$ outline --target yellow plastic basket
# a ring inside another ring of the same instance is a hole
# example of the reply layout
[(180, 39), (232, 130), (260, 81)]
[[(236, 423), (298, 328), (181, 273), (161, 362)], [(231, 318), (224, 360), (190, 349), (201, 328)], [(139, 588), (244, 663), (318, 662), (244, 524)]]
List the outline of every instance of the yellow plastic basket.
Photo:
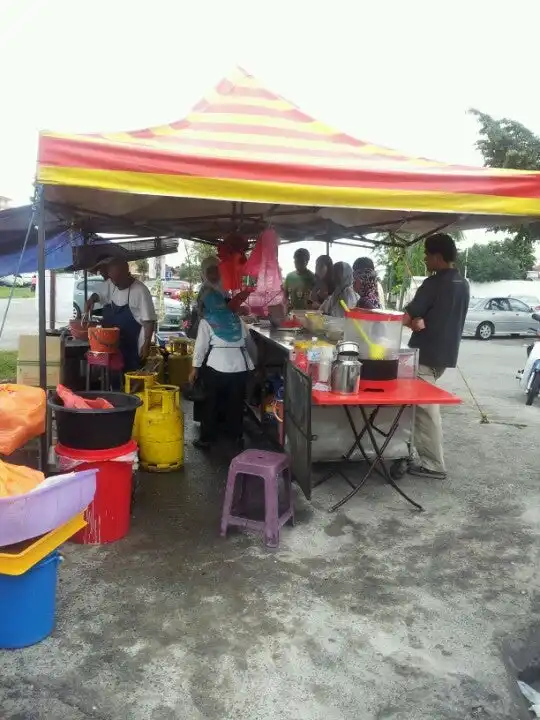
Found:
[(11, 575), (22, 575), (87, 525), (84, 513), (80, 513), (62, 526), (42, 536), (0, 549), (0, 574)]

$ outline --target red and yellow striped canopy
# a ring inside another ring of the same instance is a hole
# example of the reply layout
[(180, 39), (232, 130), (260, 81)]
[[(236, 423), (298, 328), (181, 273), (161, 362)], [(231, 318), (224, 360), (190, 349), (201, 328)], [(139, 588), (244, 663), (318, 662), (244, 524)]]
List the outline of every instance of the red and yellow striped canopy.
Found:
[(540, 173), (455, 166), (420, 158), (409, 157), (390, 149), (358, 140), (315, 120), (284, 99), (268, 91), (248, 73), (238, 70), (235, 75), (225, 80), (184, 119), (167, 125), (136, 131), (106, 134), (72, 135), (43, 132), (40, 137), (37, 180), (45, 185), (66, 186), (147, 195), (333, 208), (361, 208), (439, 213), (540, 216)]

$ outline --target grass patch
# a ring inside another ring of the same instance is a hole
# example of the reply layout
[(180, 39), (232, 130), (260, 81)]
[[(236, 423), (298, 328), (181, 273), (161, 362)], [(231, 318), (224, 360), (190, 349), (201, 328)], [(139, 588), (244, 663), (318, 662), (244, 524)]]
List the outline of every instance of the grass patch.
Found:
[(13, 381), (16, 379), (17, 371), (16, 372), (17, 356), (17, 351), (0, 351), (0, 382)]
[[(34, 293), (32, 293), (30, 288), (26, 287), (15, 287), (13, 294), (13, 298), (30, 298), (34, 297)], [(4, 286), (0, 286), (0, 299), (6, 299), (10, 297), (11, 288)]]

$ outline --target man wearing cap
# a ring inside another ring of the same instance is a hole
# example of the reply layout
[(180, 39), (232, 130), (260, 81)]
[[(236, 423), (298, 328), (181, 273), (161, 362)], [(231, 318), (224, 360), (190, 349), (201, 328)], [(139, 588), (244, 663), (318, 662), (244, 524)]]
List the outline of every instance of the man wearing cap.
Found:
[(284, 288), (288, 303), (290, 309), (306, 310), (310, 304), (311, 293), (315, 285), (315, 275), (307, 268), (310, 258), (310, 254), (308, 250), (304, 248), (299, 248), (294, 254), (294, 258), (295, 270), (287, 275), (284, 284)]
[(133, 277), (130, 273), (128, 263), (124, 259), (109, 257), (99, 262), (95, 269), (105, 268), (108, 279), (104, 281), (98, 293), (93, 293), (87, 301), (85, 311), (90, 314), (96, 301), (103, 305), (103, 319), (102, 323), (104, 327), (118, 327), (120, 331), (119, 349), (123, 357), (125, 371), (137, 370), (144, 363), (148, 356), (157, 318), (151, 294), (146, 285)]

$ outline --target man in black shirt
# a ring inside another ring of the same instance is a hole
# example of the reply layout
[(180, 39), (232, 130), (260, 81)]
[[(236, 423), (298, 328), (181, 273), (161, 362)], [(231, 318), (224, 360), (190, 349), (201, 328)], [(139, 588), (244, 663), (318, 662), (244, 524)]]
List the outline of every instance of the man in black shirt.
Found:
[[(427, 271), (432, 274), (422, 284), (409, 304), (405, 307), (404, 324), (413, 330), (409, 345), (419, 349), (419, 376), (429, 382), (436, 382), (447, 368), (456, 367), (462, 333), (469, 302), (469, 285), (454, 266), (457, 255), (455, 243), (448, 234), (438, 233), (425, 239), (425, 260)], [(413, 463), (408, 466), (408, 472), (413, 475), (439, 479), (446, 478), (443, 450), (440, 406), (417, 406), (415, 415)]]

